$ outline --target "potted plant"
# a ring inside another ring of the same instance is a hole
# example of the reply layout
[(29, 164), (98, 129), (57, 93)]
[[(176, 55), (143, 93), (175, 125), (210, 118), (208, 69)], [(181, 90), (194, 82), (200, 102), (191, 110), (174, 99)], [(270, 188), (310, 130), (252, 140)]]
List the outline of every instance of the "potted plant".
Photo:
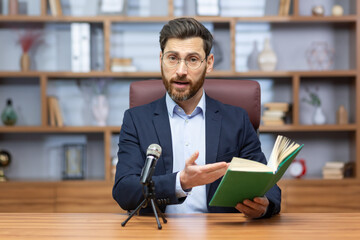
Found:
[(301, 100), (313, 106), (315, 109), (312, 120), (313, 124), (317, 125), (321, 125), (326, 123), (326, 118), (321, 107), (321, 100), (318, 93), (319, 89), (317, 86), (314, 91), (311, 90), (307, 87), (305, 87), (305, 91), (309, 95)]

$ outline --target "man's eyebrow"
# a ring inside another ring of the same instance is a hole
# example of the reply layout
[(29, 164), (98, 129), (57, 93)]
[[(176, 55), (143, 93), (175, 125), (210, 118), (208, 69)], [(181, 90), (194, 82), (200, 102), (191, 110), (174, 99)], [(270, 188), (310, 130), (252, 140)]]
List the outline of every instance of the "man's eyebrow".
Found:
[[(197, 52), (191, 52), (186, 55), (186, 56), (195, 55), (202, 56)], [(175, 51), (168, 51), (163, 54), (166, 54), (171, 53), (179, 55), (179, 52)]]

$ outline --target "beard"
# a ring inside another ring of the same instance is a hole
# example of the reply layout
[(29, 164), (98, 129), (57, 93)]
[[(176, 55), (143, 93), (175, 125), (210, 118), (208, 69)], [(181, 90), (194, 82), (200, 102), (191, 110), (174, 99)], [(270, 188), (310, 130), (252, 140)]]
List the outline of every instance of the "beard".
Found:
[[(163, 69), (161, 66), (161, 71), (163, 83), (170, 97), (176, 102), (180, 102), (185, 101), (192, 98), (201, 88), (203, 86), (206, 74), (206, 70), (205, 68), (200, 77), (196, 82), (190, 81), (186, 77), (175, 77), (170, 79), (166, 79), (164, 75)], [(189, 88), (184, 89), (180, 88), (182, 89), (177, 88), (172, 85), (173, 82), (180, 82), (183, 81), (189, 84)]]

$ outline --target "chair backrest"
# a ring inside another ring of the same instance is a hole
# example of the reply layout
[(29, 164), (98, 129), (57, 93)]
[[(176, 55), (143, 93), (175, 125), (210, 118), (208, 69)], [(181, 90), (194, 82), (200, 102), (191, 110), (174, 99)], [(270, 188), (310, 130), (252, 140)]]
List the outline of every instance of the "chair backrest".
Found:
[[(238, 80), (216, 79), (206, 79), (204, 85), (205, 92), (211, 97), (223, 103), (241, 107), (247, 111), (251, 122), (255, 130), (259, 129), (261, 105), (260, 100), (261, 95), (260, 90), (260, 86), (258, 82), (249, 80)], [(137, 81), (130, 84), (130, 108), (146, 104), (158, 99), (164, 95), (166, 91), (164, 86), (161, 80), (146, 80), (142, 81)]]

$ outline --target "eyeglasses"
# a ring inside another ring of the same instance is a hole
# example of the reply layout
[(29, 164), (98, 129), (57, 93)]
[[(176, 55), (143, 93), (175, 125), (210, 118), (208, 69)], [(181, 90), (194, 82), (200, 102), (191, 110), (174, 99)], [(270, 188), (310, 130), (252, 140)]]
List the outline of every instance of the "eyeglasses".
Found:
[(177, 55), (171, 52), (167, 53), (165, 53), (162, 57), (162, 61), (166, 67), (173, 68), (177, 67), (177, 66), (180, 62), (184, 60), (187, 67), (193, 70), (194, 70), (198, 69), (206, 58), (206, 57), (202, 60), (196, 55), (190, 55), (188, 56), (184, 59), (179, 58)]

